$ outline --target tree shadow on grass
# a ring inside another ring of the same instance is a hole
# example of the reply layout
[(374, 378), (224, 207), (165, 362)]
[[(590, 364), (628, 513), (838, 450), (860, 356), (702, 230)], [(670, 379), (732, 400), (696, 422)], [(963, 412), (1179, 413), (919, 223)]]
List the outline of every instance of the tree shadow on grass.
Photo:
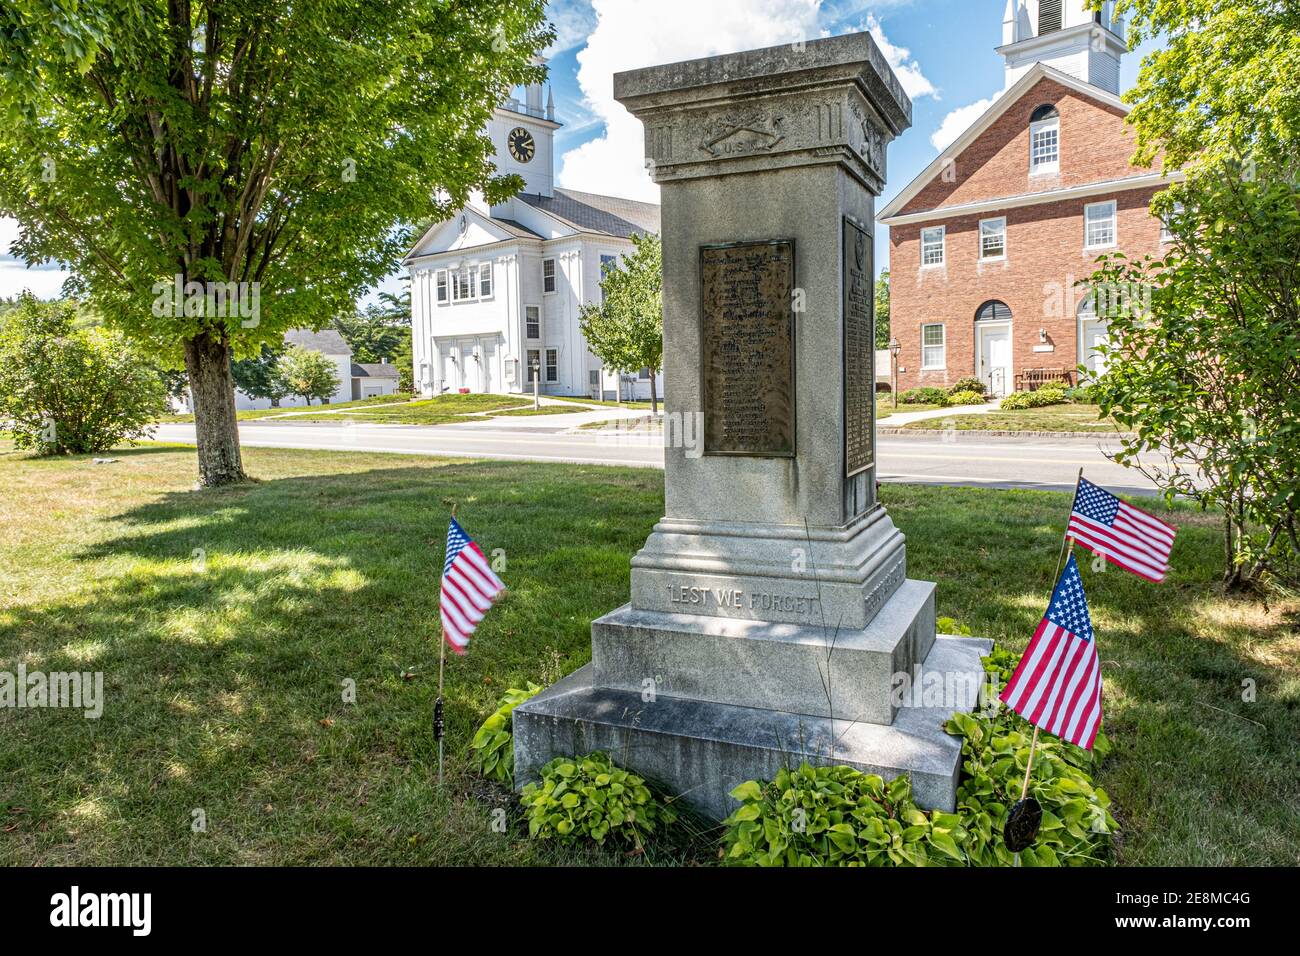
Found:
[[(37, 670), (103, 671), (106, 703), (98, 721), (67, 711), (0, 712), (6, 738), (0, 756), (6, 803), (26, 809), (4, 852), (16, 862), (521, 862), (539, 851), (491, 832), (488, 819), (436, 792), (431, 716), (437, 681), (437, 599), (449, 499), (460, 502), (459, 518), (489, 554), (504, 557), (509, 596), (486, 618), (465, 658), (449, 657), (447, 669), (447, 751), (454, 795), (472, 731), (508, 686), (555, 679), (587, 659), (589, 620), (626, 601), (628, 559), (663, 510), (658, 475), (630, 470), (585, 469), (580, 482), (552, 466), (420, 464), (361, 472), (277, 479), (210, 491), (173, 493), (111, 519), (122, 533), (73, 557), (93, 580), (58, 605), (18, 610), (0, 625), (0, 652)], [(193, 832), (195, 810), (206, 820), (206, 832)], [(356, 704), (344, 703), (348, 682), (355, 682)]]

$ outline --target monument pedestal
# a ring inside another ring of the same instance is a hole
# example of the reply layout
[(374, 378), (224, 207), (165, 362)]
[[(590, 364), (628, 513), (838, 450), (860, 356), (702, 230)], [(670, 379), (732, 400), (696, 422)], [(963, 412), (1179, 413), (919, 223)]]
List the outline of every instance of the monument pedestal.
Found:
[(910, 124), (911, 104), (870, 35), (856, 34), (616, 74), (614, 96), (645, 124), (647, 161), (661, 188), (666, 401), (665, 514), (632, 562), (630, 604), (592, 622), (593, 662), (513, 711), (516, 786), (527, 784), (552, 757), (602, 750), (707, 815), (722, 819), (733, 809), (732, 788), (800, 764), (847, 764), (889, 778), (908, 772), (921, 806), (953, 807), (961, 744), (942, 729), (953, 710), (974, 708), (983, 676), (979, 658), (987, 643), (935, 636), (935, 585), (906, 579), (905, 540), (875, 497), (873, 202), (884, 186), (886, 144)]

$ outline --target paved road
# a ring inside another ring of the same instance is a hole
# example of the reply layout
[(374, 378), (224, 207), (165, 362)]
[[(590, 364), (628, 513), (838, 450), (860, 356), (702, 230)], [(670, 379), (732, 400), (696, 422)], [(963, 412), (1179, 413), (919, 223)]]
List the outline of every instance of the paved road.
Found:
[[(527, 427), (405, 426), (401, 425), (245, 422), (240, 425), (241, 441), (249, 446), (379, 452), (652, 467), (662, 467), (662, 449), (657, 444), (626, 437), (616, 439), (597, 433), (566, 434), (562, 429)], [(1097, 483), (1128, 493), (1151, 493), (1152, 487), (1139, 473), (1111, 463), (1102, 452), (1114, 442), (1103, 438), (1028, 438), (982, 437), (975, 433), (959, 433), (953, 441), (940, 436), (878, 436), (879, 480), (1007, 488), (1072, 489), (1080, 466)], [(160, 425), (155, 437), (162, 441), (192, 443), (195, 435), (191, 424)]]

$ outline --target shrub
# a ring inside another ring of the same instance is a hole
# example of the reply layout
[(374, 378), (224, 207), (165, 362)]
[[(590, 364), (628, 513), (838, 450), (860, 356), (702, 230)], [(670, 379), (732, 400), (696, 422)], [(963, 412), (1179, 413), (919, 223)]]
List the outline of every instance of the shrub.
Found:
[(471, 741), (470, 762), (472, 767), (486, 777), (508, 785), (513, 785), (513, 770), (514, 766), (512, 724), (512, 712), (514, 708), (540, 692), (542, 688), (529, 682), (526, 689), (510, 688), (501, 699), (498, 707), (482, 724)]
[[(844, 766), (783, 770), (769, 783), (747, 781), (731, 792), (742, 804), (725, 822), (726, 859), (735, 864), (773, 866), (871, 865), (882, 866), (936, 865), (1013, 866), (1016, 856), (1005, 846), (1002, 833), (1010, 807), (1019, 799), (1031, 743), (1032, 725), (995, 701), (993, 708), (971, 714), (955, 713), (945, 729), (962, 739), (963, 776), (959, 783), (956, 813), (920, 810), (911, 803), (909, 778), (900, 777), (886, 785), (879, 778)], [(1093, 784), (1090, 773), (1109, 751), (1109, 741), (1099, 732), (1091, 752), (1040, 733), (1028, 792), (1042, 805), (1042, 822), (1034, 844), (1019, 855), (1026, 866), (1101, 865), (1109, 862), (1112, 833), (1117, 829), (1105, 791)], [(1020, 655), (998, 649), (984, 659), (985, 671), (1003, 683), (1010, 678)], [(949, 619), (939, 628), (953, 634), (965, 630)]]
[(524, 786), (520, 799), (529, 823), (529, 836), (571, 842), (587, 837), (601, 845), (609, 837), (630, 841), (640, 848), (642, 837), (653, 833), (659, 824), (670, 825), (676, 820), (676, 812), (655, 798), (641, 777), (615, 766), (606, 754), (597, 752), (582, 758), (557, 757), (541, 769), (539, 782)]
[(945, 389), (930, 386), (912, 388), (901, 393), (898, 400), (905, 404), (932, 404), (942, 406), (948, 404), (948, 397)]
[(161, 373), (120, 334), (100, 328), (76, 328), (76, 306), (68, 302), (42, 302), (25, 293), (15, 309), (6, 314), (0, 334), (0, 419), (7, 419), (17, 447), (47, 454), (102, 452), (126, 440), (147, 435), (154, 420), (167, 411), (166, 390)]
[(795, 771), (781, 770), (773, 781), (763, 784), (749, 780), (731, 792), (742, 804), (726, 821), (726, 859), (734, 864), (768, 866), (851, 866), (964, 865), (965, 859), (959, 845), (966, 839), (956, 814), (927, 814), (917, 809), (911, 799), (909, 776), (901, 776), (887, 784), (877, 775), (869, 775), (847, 766), (812, 767), (805, 764)]
[(1042, 407), (1065, 403), (1067, 399), (1064, 386), (1055, 383), (1041, 387), (1035, 391), (1020, 391), (1009, 394), (1002, 401), (999, 407), (1004, 410), (1017, 410)]
[(1066, 389), (1065, 394), (1067, 401), (1077, 404), (1082, 404), (1095, 405), (1099, 404), (1099, 400), (1097, 392), (1094, 386), (1090, 385), (1081, 385)]
[[(1118, 827), (1109, 810), (1110, 800), (1104, 790), (1093, 785), (1091, 773), (1110, 750), (1109, 740), (1099, 731), (1091, 752), (1040, 732), (1028, 793), (1042, 805), (1042, 825), (1033, 845), (1020, 853), (1023, 866), (1100, 865), (1108, 862), (1112, 834)], [(1009, 809), (1019, 799), (1032, 738), (1032, 725), (1009, 709), (998, 705), (994, 712), (956, 713), (945, 726), (949, 733), (963, 737), (963, 775), (958, 788), (957, 811), (967, 838), (964, 848), (971, 865), (1012, 865), (1015, 857), (1003, 843), (1002, 832)], [(1013, 672), (1020, 655), (997, 648), (984, 661), (985, 671), (1004, 685)]]
[(972, 376), (968, 376), (960, 379), (948, 388), (949, 395), (966, 392), (977, 392), (982, 396), (987, 392), (984, 384), (979, 378)]
[(963, 391), (950, 393), (948, 397), (949, 404), (955, 406), (984, 404), (985, 399), (983, 391)]

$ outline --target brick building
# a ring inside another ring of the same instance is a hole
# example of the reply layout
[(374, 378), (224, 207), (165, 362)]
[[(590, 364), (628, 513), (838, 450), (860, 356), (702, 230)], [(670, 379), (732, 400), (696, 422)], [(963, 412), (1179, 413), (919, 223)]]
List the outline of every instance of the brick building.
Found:
[(1169, 181), (1155, 169), (1131, 165), (1135, 144), (1118, 91), (1124, 25), (1107, 3), (1099, 14), (1086, 9), (1082, 0), (1008, 0), (1004, 22), (1004, 44), (996, 51), (1005, 58), (1007, 87), (984, 113), (878, 214), (879, 221), (890, 226), (891, 334), (899, 342), (898, 379), (900, 390), (923, 385), (947, 386), (964, 377), (978, 376), (991, 394), (1000, 395), (1061, 374), (1076, 382), (1078, 365), (1097, 370), (1104, 360), (1095, 350), (1107, 332), (1075, 281), (1089, 277), (1101, 253), (1160, 254), (1163, 226), (1149, 211), (1150, 198)]

